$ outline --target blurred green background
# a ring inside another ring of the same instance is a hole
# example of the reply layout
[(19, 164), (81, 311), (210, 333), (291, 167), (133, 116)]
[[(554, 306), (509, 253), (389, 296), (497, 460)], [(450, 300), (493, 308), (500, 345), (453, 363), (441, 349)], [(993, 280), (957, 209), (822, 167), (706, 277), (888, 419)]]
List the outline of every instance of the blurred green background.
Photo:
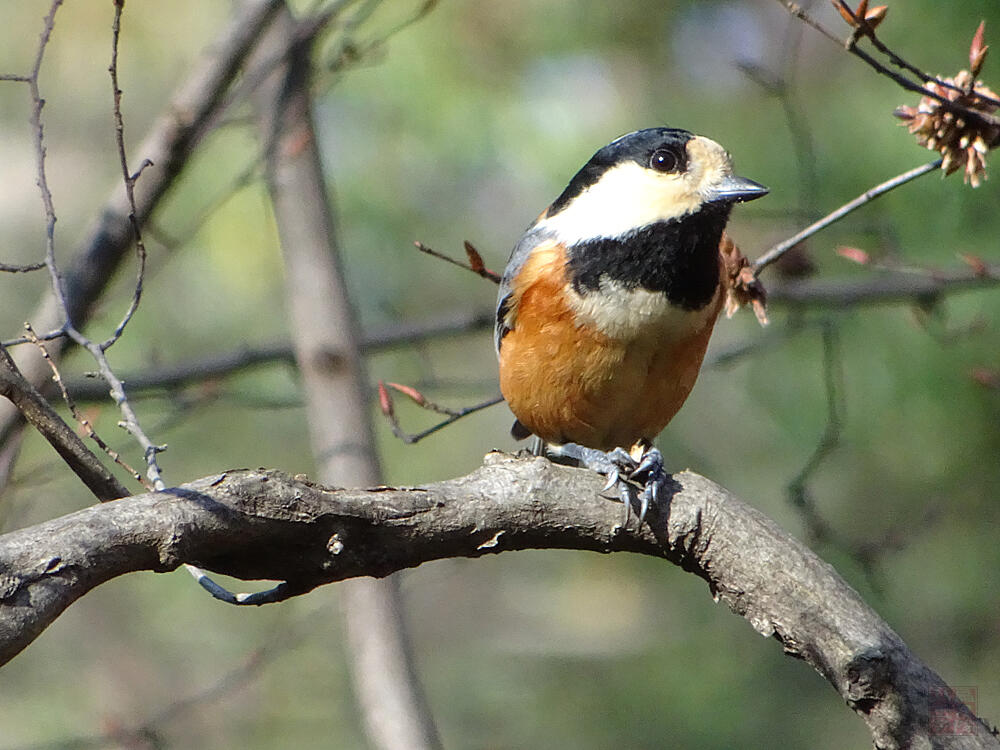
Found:
[[(778, 2), (448, 0), (348, 70), (318, 75), (316, 112), (354, 300), (366, 327), (492, 308), (496, 288), (487, 282), (413, 251), (414, 239), (457, 256), (466, 238), (499, 270), (520, 233), (594, 150), (625, 131), (666, 123), (708, 135), (732, 150), (739, 172), (771, 187), (770, 198), (736, 210), (730, 230), (750, 257), (874, 184), (931, 159), (889, 115), (914, 99), (787, 15)], [(761, 345), (727, 366), (706, 368), (691, 399), (659, 440), (670, 468), (692, 467), (752, 502), (830, 561), (923, 658), (992, 722), (1000, 721), (1000, 512), (1000, 391), (977, 384), (973, 371), (1000, 369), (1000, 294), (988, 290), (950, 296), (930, 312), (903, 305), (831, 310), (771, 308), (771, 327), (762, 330), (747, 311), (718, 325), (710, 357), (749, 343)], [(431, 564), (405, 574), (403, 585), (419, 667), (445, 743), (450, 748), (867, 747), (868, 732), (823, 679), (713, 602), (702, 581), (653, 559), (538, 551)], [(362, 747), (345, 665), (335, 585), (276, 606), (240, 610), (211, 600), (184, 574), (127, 576), (88, 594), (4, 670), (0, 685), (0, 749), (56, 747), (162, 716), (149, 747), (196, 748)], [(206, 142), (146, 234), (152, 260), (143, 305), (110, 360), (121, 374), (279, 339), (288, 331), (273, 220), (260, 182), (239, 190), (200, 221), (256, 156), (253, 127), (236, 114)], [(310, 473), (310, 453), (295, 372), (279, 364), (136, 403), (153, 441), (170, 444), (160, 461), (171, 484), (241, 465)], [(111, 5), (77, 2), (61, 8), (42, 72), (48, 172), (56, 205), (58, 254), (66, 259), (117, 177), (108, 75)], [(960, 268), (962, 252), (998, 262), (1000, 179), (975, 190), (934, 174), (889, 195), (808, 243), (818, 278), (862, 279), (873, 273), (835, 255), (837, 245), (853, 245), (907, 266)], [(136, 145), (181, 77), (226, 21), (230, 4), (175, 0), (127, 4), (120, 65), (128, 143)], [(0, 261), (29, 263), (43, 255), (43, 215), (34, 179), (26, 86), (0, 82)], [(419, 384), (438, 401), (461, 406), (497, 391), (490, 333), (478, 332), (372, 357), (370, 377)], [(882, 38), (926, 69), (948, 75), (967, 65), (967, 46), (980, 19), (987, 19), (987, 42), (1000, 32), (1000, 7), (992, 0), (948, 4), (908, 0), (891, 3)], [(377, 422), (387, 481), (412, 484), (468, 473), (490, 448), (513, 449), (509, 413), (501, 405), (414, 446), (404, 446)], [(0, 509), (6, 531), (69, 512), (92, 501), (41, 440), (31, 435)], [(807, 479), (808, 498), (834, 534), (817, 540), (787, 492), (828, 427), (827, 374), (839, 385), (840, 441)], [(44, 7), (35, 0), (6, 0), (0, 73), (24, 73), (31, 65)], [(47, 281), (36, 275), (0, 275), (0, 339), (17, 336)], [(127, 306), (134, 271), (126, 270), (88, 330), (106, 336)], [(355, 31), (358, 42), (379, 38), (415, 11), (415, 4), (387, 3)], [(137, 464), (141, 455), (119, 432), (111, 404), (87, 406), (101, 432)], [(828, 4), (814, 3), (813, 12), (839, 34), (847, 32)], [(77, 354), (64, 364), (67, 378), (94, 368)], [(419, 429), (430, 417), (400, 406), (405, 425)], [(993, 58), (982, 76), (1000, 90), (1000, 59)], [(786, 81), (784, 99), (760, 78)]]

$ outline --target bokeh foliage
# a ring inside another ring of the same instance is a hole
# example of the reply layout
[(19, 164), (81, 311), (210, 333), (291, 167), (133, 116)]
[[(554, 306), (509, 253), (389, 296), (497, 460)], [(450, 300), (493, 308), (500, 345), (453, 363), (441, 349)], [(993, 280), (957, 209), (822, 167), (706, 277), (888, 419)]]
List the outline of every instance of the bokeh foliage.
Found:
[[(772, 187), (770, 198), (737, 210), (731, 231), (750, 257), (808, 221), (803, 212), (831, 209), (874, 184), (930, 158), (889, 115), (910, 97), (789, 17), (776, 2), (451, 0), (346, 70), (318, 74), (316, 111), (337, 208), (346, 267), (362, 322), (369, 326), (492, 306), (491, 284), (413, 252), (413, 239), (457, 255), (468, 238), (498, 270), (519, 234), (593, 150), (624, 131), (665, 123), (707, 134), (730, 148), (742, 173)], [(1000, 480), (1000, 394), (973, 381), (973, 368), (1000, 368), (1000, 297), (995, 290), (951, 296), (928, 312), (906, 305), (837, 310), (772, 309), (772, 326), (763, 332), (746, 312), (718, 326), (712, 351), (777, 339), (733, 364), (705, 370), (691, 400), (659, 440), (671, 468), (690, 467), (724, 484), (803, 536), (810, 533), (785, 490), (809, 458), (827, 424), (821, 325), (835, 331), (842, 439), (808, 481), (810, 497), (838, 537), (814, 545), (948, 682), (978, 689), (978, 710), (995, 723), (1000, 715), (1000, 546), (996, 542)], [(701, 581), (649, 559), (539, 552), (433, 564), (407, 574), (404, 583), (418, 659), (445, 742), (454, 748), (863, 747), (868, 735), (823, 680), (712, 603)], [(5, 670), (0, 685), (0, 750), (99, 734), (118, 725), (132, 726), (213, 685), (264, 644), (260, 666), (200, 707), (183, 707), (157, 727), (166, 748), (361, 747), (360, 732), (346, 675), (335, 587), (262, 610), (236, 610), (209, 600), (186, 576), (142, 574), (112, 582), (77, 604)], [(281, 338), (287, 329), (274, 228), (260, 182), (239, 190), (199, 225), (199, 216), (257, 156), (252, 127), (237, 114), (206, 143), (156, 219), (144, 305), (110, 358), (120, 373)], [(137, 403), (149, 434), (170, 446), (160, 463), (175, 484), (229, 467), (262, 465), (309, 473), (309, 446), (294, 373), (277, 365)], [(65, 259), (116, 178), (108, 65), (111, 7), (69, 2), (60, 12), (42, 76), (49, 172), (56, 197), (58, 253)], [(957, 267), (961, 252), (998, 260), (1000, 179), (975, 190), (933, 174), (882, 199), (808, 244), (820, 278), (860, 279), (874, 271), (853, 266), (833, 252), (843, 243), (910, 265)], [(226, 20), (227, 5), (177, 0), (127, 6), (121, 66), (128, 143), (136, 144), (186, 68)], [(25, 91), (0, 83), (0, 260), (24, 263), (42, 257), (42, 213), (34, 183)], [(373, 357), (371, 377), (421, 384), (440, 401), (466, 403), (496, 391), (491, 336), (482, 332)], [(892, 3), (882, 36), (927, 69), (949, 75), (965, 65), (967, 45), (980, 19), (1000, 35), (1000, 7), (990, 0), (951, 4), (911, 0)], [(468, 472), (490, 448), (512, 449), (507, 411), (499, 406), (416, 446), (403, 446), (379, 424), (387, 481), (412, 484)], [(34, 435), (0, 507), (7, 530), (71, 511), (90, 499)], [(21, 73), (30, 63), (43, 9), (36, 0), (7, 0), (0, 70)], [(38, 276), (0, 276), (0, 338), (16, 336), (46, 280)], [(804, 166), (779, 101), (735, 65), (747, 62), (787, 80), (789, 105), (806, 127), (813, 154)], [(414, 10), (387, 2), (357, 31), (358, 41), (377, 38)], [(116, 284), (90, 329), (108, 331), (128, 302), (131, 269)], [(116, 427), (111, 405), (90, 407), (103, 433), (140, 461)], [(67, 360), (68, 377), (90, 369), (84, 357)], [(843, 32), (833, 11), (816, 3), (815, 14)], [(1000, 59), (984, 69), (986, 83), (1000, 84)]]

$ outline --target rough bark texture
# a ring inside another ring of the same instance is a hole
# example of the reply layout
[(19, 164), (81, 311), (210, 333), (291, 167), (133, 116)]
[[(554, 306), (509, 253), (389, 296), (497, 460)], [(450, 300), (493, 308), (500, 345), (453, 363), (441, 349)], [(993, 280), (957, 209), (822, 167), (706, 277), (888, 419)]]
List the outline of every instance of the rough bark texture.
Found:
[[(381, 576), (437, 558), (470, 557), (525, 548), (565, 548), (603, 552), (628, 551), (662, 557), (707, 580), (712, 594), (763, 634), (779, 641), (786, 653), (805, 660), (820, 672), (869, 726), (877, 748), (999, 748), (1000, 742), (826, 563), (760, 513), (710, 481), (687, 471), (674, 476), (670, 500), (640, 529), (620, 529), (621, 505), (598, 495), (602, 480), (588, 471), (557, 466), (545, 460), (489, 454), (483, 467), (467, 476), (418, 488), (328, 489), (271, 471), (232, 471), (166, 491), (114, 501), (0, 537), (0, 663), (12, 658), (79, 596), (108, 579), (133, 570), (171, 571), (184, 561), (238, 577), (288, 580), (291, 590), (304, 592), (322, 584), (364, 575)], [(958, 719), (968, 731), (964, 734), (941, 734), (937, 728)]]

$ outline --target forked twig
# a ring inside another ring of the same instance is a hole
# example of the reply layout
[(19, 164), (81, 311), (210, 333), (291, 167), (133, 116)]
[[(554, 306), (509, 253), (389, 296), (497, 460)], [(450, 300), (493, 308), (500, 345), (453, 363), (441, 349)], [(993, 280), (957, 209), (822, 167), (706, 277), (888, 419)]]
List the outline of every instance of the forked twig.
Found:
[[(437, 404), (429, 400), (417, 389), (399, 384), (380, 381), (378, 385), (379, 404), (382, 412), (386, 417), (395, 436), (407, 444), (414, 444), (463, 418), (504, 401), (503, 395), (498, 395), (479, 403), (458, 409), (454, 409)], [(412, 433), (403, 430), (395, 413), (395, 408), (390, 389), (404, 395), (421, 408), (440, 414), (447, 415), (446, 419), (420, 432)]]
[[(50, 368), (53, 374), (53, 380), (59, 388), (63, 399), (74, 418), (87, 435), (117, 464), (127, 472), (147, 490), (153, 489), (149, 482), (123, 459), (120, 454), (108, 445), (98, 434), (90, 421), (79, 410), (74, 400), (69, 393), (61, 376), (59, 369), (50, 355), (44, 343), (36, 335), (30, 324), (25, 324), (25, 328), (28, 339), (34, 344)], [(116, 497), (125, 496), (121, 494)]]
[[(100, 345), (92, 341), (78, 330), (71, 316), (62, 276), (55, 257), (55, 235), (56, 213), (46, 174), (44, 133), (41, 115), (44, 103), (39, 84), (40, 73), (45, 51), (54, 28), (55, 16), (64, 0), (53, 0), (45, 20), (34, 64), (26, 82), (29, 87), (33, 104), (30, 119), (35, 152), (37, 184), (40, 191), (44, 209), (46, 233), (45, 248), (45, 264), (49, 273), (53, 293), (64, 322), (59, 331), (80, 346), (88, 350), (98, 364), (99, 371), (107, 383), (111, 394), (122, 413), (123, 419), (119, 424), (137, 439), (144, 451), (148, 476), (155, 489), (166, 488), (155, 455), (165, 447), (154, 445), (141, 428), (138, 419), (127, 398), (121, 380), (115, 376), (104, 352), (114, 341), (115, 337)], [(131, 205), (133, 226), (135, 222), (134, 200)], [(116, 19), (123, 4), (116, 2)], [(135, 178), (127, 174), (127, 163), (124, 170), (128, 181)], [(131, 310), (138, 303), (135, 296)], [(116, 93), (116, 109), (120, 115)], [(117, 49), (117, 33), (115, 39), (115, 54)], [(130, 314), (120, 327), (121, 331)], [(24, 341), (32, 340), (26, 336)]]
[[(931, 77), (916, 81), (884, 65), (874, 57), (857, 46), (860, 35), (871, 39), (875, 32), (869, 28), (855, 27), (855, 33), (846, 40), (842, 40), (809, 15), (799, 4), (790, 0), (777, 0), (791, 14), (804, 22), (863, 61), (880, 74), (889, 78), (904, 89), (938, 101), (943, 109), (965, 118), (969, 121), (996, 126), (1000, 126), (1000, 119), (992, 115), (957, 104), (941, 94), (923, 85), (928, 80), (937, 83), (937, 78)], [(898, 61), (903, 59), (890, 51), (880, 42), (875, 48), (887, 55), (893, 64), (899, 65)], [(917, 67), (906, 64), (903, 68), (913, 72), (922, 73)], [(845, 3), (840, 3), (841, 7), (846, 7), (850, 17), (857, 19)]]
[(0, 395), (11, 401), (21, 414), (49, 443), (62, 459), (96, 497), (103, 502), (130, 494), (56, 412), (41, 393), (26, 379), (5, 349), (0, 348)]

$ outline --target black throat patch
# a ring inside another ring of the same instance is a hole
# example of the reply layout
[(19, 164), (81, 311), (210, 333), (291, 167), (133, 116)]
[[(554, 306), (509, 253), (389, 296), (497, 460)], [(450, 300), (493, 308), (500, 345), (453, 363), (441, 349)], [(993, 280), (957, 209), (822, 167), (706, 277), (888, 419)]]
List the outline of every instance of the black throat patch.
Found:
[(575, 291), (580, 294), (599, 290), (601, 277), (605, 277), (630, 289), (640, 288), (645, 290), (664, 293), (671, 304), (686, 310), (697, 310), (712, 301), (719, 283), (719, 243), (731, 209), (730, 205), (719, 205), (705, 208), (676, 220), (657, 222), (620, 237), (595, 239), (568, 248), (568, 275)]

